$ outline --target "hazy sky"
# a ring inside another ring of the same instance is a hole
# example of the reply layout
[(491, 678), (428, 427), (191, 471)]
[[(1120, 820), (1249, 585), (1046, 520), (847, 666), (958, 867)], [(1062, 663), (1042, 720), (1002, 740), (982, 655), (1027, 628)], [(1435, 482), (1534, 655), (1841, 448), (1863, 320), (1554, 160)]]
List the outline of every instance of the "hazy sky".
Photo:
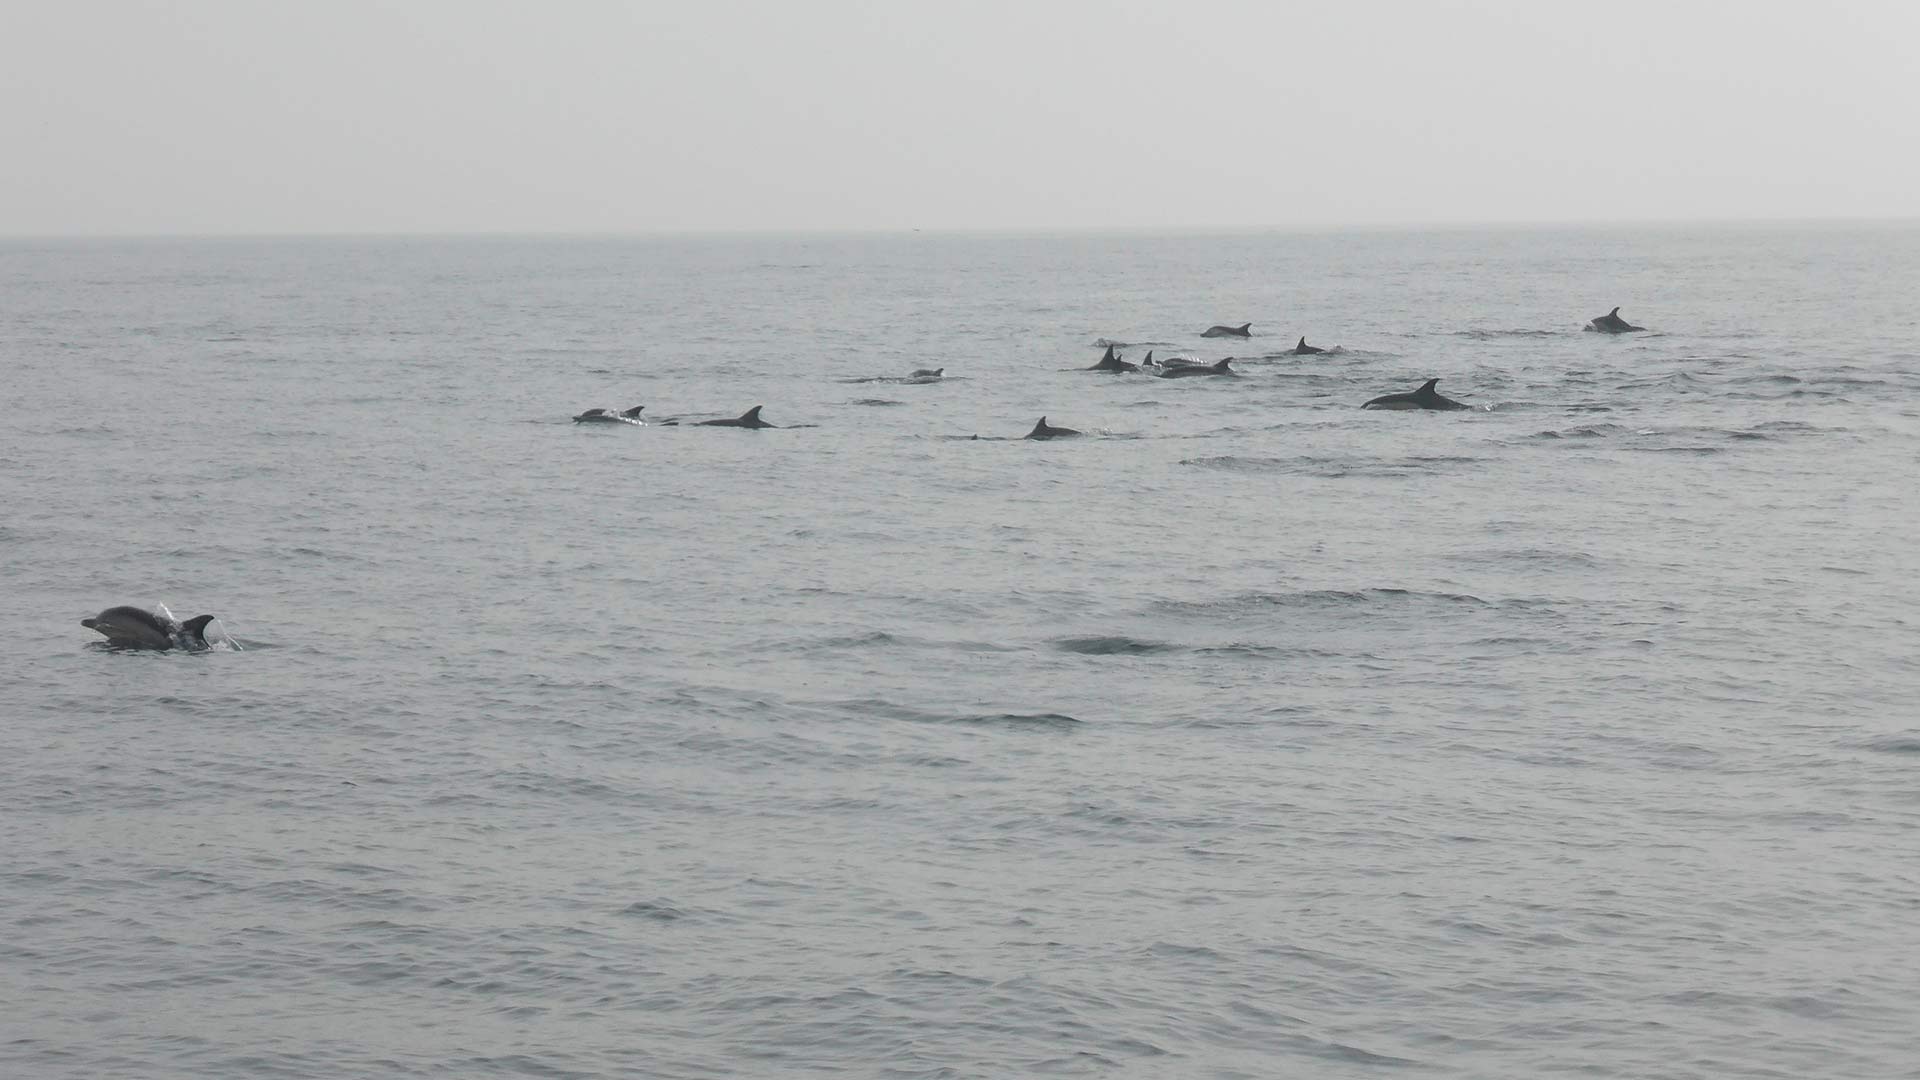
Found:
[(755, 2), (476, 1), (0, 0), (0, 234), (626, 231), (783, 228), (1064, 228), (1920, 216), (1920, 2), (1319, 2)]

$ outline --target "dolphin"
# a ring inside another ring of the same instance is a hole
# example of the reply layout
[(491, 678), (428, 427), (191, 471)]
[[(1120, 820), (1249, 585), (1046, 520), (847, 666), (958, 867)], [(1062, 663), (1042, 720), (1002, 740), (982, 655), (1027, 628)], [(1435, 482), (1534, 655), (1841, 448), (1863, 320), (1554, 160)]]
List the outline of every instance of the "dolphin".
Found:
[(169, 650), (177, 646), (187, 648), (208, 648), (204, 628), (217, 617), (210, 615), (200, 615), (178, 625), (147, 611), (130, 606), (116, 606), (101, 611), (97, 616), (80, 620), (80, 624), (105, 636), (112, 647)]
[(1130, 372), (1139, 370), (1139, 365), (1122, 360), (1116, 354), (1112, 345), (1108, 345), (1101, 360), (1085, 370), (1089, 370), (1116, 373)]
[(917, 369), (911, 373), (910, 378), (919, 379), (938, 379), (943, 377), (944, 367), (932, 369)]
[(1157, 374), (1162, 378), (1176, 378), (1194, 376), (1237, 375), (1229, 366), (1233, 358), (1229, 357), (1210, 365), (1196, 363), (1163, 365)]
[(591, 409), (572, 418), (574, 423), (615, 423), (619, 422), (640, 423), (639, 415), (645, 406), (636, 406), (630, 409), (617, 412), (599, 408)]
[(1588, 325), (1588, 329), (1606, 333), (1620, 333), (1644, 331), (1645, 328), (1632, 325), (1618, 315), (1620, 308), (1616, 306), (1608, 314), (1592, 319)]
[(1250, 337), (1250, 322), (1237, 327), (1232, 327), (1221, 325), (1213, 325), (1201, 334), (1205, 338), (1230, 337)]
[(1323, 348), (1308, 345), (1304, 336), (1299, 339), (1299, 343), (1290, 352), (1295, 355), (1302, 355), (1319, 354), (1328, 351)]
[(721, 419), (699, 421), (694, 426), (719, 426), (749, 428), (756, 429), (777, 427), (762, 420), (759, 415), (763, 406), (755, 406), (737, 418)]
[(1031, 440), (1045, 440), (1054, 438), (1079, 436), (1083, 433), (1075, 429), (1051, 426), (1047, 423), (1047, 419), (1043, 415), (1034, 428), (1025, 438)]
[(1466, 410), (1472, 406), (1441, 396), (1435, 389), (1438, 378), (1428, 380), (1414, 391), (1381, 396), (1363, 403), (1363, 409), (1396, 410)]

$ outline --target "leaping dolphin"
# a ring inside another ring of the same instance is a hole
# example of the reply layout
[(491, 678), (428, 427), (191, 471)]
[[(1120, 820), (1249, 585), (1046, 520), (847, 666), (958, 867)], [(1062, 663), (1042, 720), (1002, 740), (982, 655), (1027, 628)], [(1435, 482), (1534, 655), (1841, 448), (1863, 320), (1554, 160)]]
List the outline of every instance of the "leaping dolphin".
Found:
[(641, 423), (639, 415), (645, 406), (635, 406), (630, 409), (617, 412), (600, 408), (591, 409), (572, 418), (574, 423)]
[(1414, 391), (1381, 396), (1363, 403), (1362, 409), (1393, 410), (1464, 410), (1472, 407), (1440, 395), (1435, 389), (1438, 378), (1428, 380)]
[(1056, 438), (1079, 436), (1083, 433), (1075, 429), (1051, 426), (1047, 422), (1047, 418), (1043, 415), (1034, 428), (1025, 438), (1031, 440), (1044, 440)]
[(1318, 354), (1326, 352), (1325, 349), (1308, 345), (1304, 336), (1302, 336), (1297, 344), (1290, 352), (1295, 355), (1303, 355)]
[(739, 417), (735, 418), (700, 421), (691, 426), (720, 426), (758, 429), (777, 427), (762, 420), (759, 414), (764, 406), (755, 406)]
[(1207, 338), (1228, 337), (1228, 336), (1245, 338), (1250, 337), (1251, 322), (1235, 327), (1216, 325), (1212, 326), (1202, 333), (1202, 337)]
[(169, 650), (177, 647), (203, 649), (209, 647), (204, 630), (216, 617), (212, 615), (200, 615), (177, 625), (152, 613), (132, 606), (116, 606), (101, 611), (97, 616), (80, 620), (80, 624), (105, 636), (112, 647)]
[(1632, 325), (1618, 315), (1620, 308), (1616, 306), (1608, 314), (1592, 319), (1589, 324), (1588, 328), (1595, 331), (1607, 333), (1643, 332), (1645, 328)]
[(1119, 373), (1130, 372), (1139, 370), (1139, 365), (1122, 360), (1116, 355), (1113, 345), (1108, 345), (1101, 360), (1085, 370)]

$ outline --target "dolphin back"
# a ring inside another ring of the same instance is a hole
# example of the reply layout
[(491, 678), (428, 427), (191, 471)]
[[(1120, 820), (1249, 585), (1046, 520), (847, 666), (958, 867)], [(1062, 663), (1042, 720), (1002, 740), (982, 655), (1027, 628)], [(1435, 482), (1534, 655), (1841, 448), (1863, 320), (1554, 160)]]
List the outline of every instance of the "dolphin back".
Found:
[(136, 607), (122, 605), (106, 609), (93, 617), (80, 620), (82, 625), (103, 635), (110, 644), (121, 647), (159, 649), (163, 650), (174, 647), (176, 625), (170, 617), (164, 620), (153, 613)]

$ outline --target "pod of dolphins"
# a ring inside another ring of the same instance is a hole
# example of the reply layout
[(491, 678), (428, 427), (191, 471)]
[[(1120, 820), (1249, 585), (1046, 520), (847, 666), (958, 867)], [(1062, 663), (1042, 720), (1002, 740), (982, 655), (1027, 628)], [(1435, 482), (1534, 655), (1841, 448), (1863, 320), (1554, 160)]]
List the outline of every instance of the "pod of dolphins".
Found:
[[(184, 622), (129, 606), (114, 606), (81, 621), (81, 625), (104, 636), (109, 647), (158, 650), (203, 650), (210, 647), (205, 630), (217, 617), (202, 614)], [(1230, 357), (1211, 364), (1177, 358), (1156, 363), (1150, 350), (1139, 364), (1122, 360), (1110, 343), (1100, 361), (1085, 370), (1117, 374), (1139, 372), (1162, 378), (1233, 376)], [(1438, 378), (1430, 378), (1415, 390), (1378, 396), (1360, 406), (1369, 410), (1465, 410), (1472, 407), (1437, 393)], [(646, 427), (648, 422), (640, 418), (644, 404), (621, 410), (593, 407), (571, 418), (574, 424), (619, 423)], [(687, 425), (757, 429), (777, 427), (761, 418), (762, 407), (757, 405), (737, 417), (691, 421)], [(1617, 305), (1607, 314), (1591, 319), (1583, 330), (1612, 334), (1644, 331), (1621, 318)], [(1051, 425), (1043, 415), (1024, 439), (1047, 440), (1083, 435), (1078, 429)], [(1202, 332), (1201, 338), (1251, 337), (1251, 322), (1236, 326), (1215, 325)], [(943, 378), (944, 368), (915, 370), (907, 381), (930, 382)], [(1303, 335), (1288, 355), (1314, 355), (1329, 351), (1309, 344)], [(680, 424), (676, 418), (656, 422), (668, 426)]]

